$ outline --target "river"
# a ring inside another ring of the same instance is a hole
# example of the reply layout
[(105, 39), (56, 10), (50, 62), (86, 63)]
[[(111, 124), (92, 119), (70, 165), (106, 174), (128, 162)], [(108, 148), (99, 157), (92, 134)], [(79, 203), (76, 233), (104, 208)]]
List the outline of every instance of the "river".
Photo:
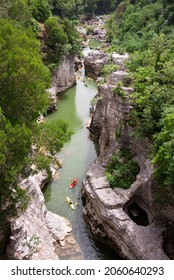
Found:
[[(89, 137), (89, 133), (87, 128), (87, 124), (89, 120), (89, 109), (91, 101), (97, 93), (97, 89), (96, 82), (85, 76), (85, 84), (83, 81), (83, 68), (81, 74), (77, 80), (77, 84), (63, 93), (59, 95), (58, 110), (47, 117), (47, 121), (61, 119), (65, 121), (69, 124), (69, 129), (73, 130), (74, 133), (70, 140), (64, 146), (58, 156), (59, 159), (62, 163), (62, 168), (58, 170), (56, 177), (48, 187), (44, 191), (44, 195), (47, 209), (53, 212), (68, 218), (71, 222), (76, 240), (80, 247), (81, 253), (83, 259), (114, 259), (115, 257), (112, 251), (100, 244), (94, 242), (86, 225), (83, 218), (81, 197), (81, 193), (80, 193), (82, 182), (88, 169), (90, 164), (94, 161), (97, 155), (94, 144)], [(73, 202), (78, 202), (78, 206), (75, 211), (71, 210), (65, 200), (68, 195)], [(76, 186), (72, 189), (67, 188), (73, 178), (77, 178), (78, 182)], [(69, 258), (69, 256), (64, 256), (65, 260)]]

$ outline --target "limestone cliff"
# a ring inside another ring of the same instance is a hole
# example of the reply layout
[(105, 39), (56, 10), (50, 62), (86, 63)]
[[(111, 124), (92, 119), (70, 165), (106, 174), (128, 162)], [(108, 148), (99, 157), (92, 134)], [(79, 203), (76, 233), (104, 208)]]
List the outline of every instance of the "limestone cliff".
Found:
[[(173, 239), (171, 236), (171, 229), (174, 219), (174, 211), (169, 207), (162, 208), (154, 200), (154, 193), (156, 186), (153, 180), (153, 167), (147, 157), (149, 149), (149, 142), (145, 139), (140, 142), (136, 141), (131, 135), (131, 129), (128, 124), (131, 107), (129, 104), (129, 99), (133, 89), (128, 87), (123, 84), (123, 89), (125, 96), (125, 100), (114, 89), (117, 82), (122, 81), (127, 74), (124, 65), (124, 61), (127, 57), (127, 55), (112, 54), (112, 59), (119, 67), (118, 71), (113, 72), (105, 84), (99, 86), (98, 91), (98, 99), (91, 122), (90, 129), (92, 136), (99, 141), (99, 156), (90, 167), (83, 182), (82, 193), (84, 204), (84, 215), (90, 226), (95, 238), (107, 244), (113, 249), (122, 257), (126, 259), (166, 259), (174, 257), (174, 250)], [(105, 168), (112, 155), (117, 149), (125, 147), (130, 150), (135, 161), (138, 163), (140, 170), (135, 182), (130, 186), (130, 189), (126, 190), (121, 188), (111, 189), (110, 185), (105, 176)], [(92, 68), (94, 64), (94, 59), (91, 63)]]
[(101, 76), (101, 72), (105, 64), (109, 63), (109, 55), (106, 54), (101, 51), (97, 50), (94, 50), (91, 52), (86, 56), (85, 55), (84, 62), (86, 75), (88, 75), (93, 78), (96, 79), (100, 74)]
[(26, 259), (32, 260), (55, 259), (59, 259), (55, 251), (55, 246), (56, 242), (63, 244), (65, 238), (72, 230), (71, 226), (68, 220), (55, 214), (48, 211), (45, 206), (44, 202), (44, 198), (40, 188), (45, 182), (48, 176), (47, 176), (46, 172), (39, 172), (38, 174), (31, 176), (27, 179), (23, 180), (20, 185), (25, 189), (30, 197), (30, 202), (26, 210), (20, 217), (16, 219), (11, 222), (11, 231), (8, 245), (6, 251), (6, 258), (9, 259), (23, 260)]
[(53, 111), (56, 109), (57, 103), (57, 97), (58, 93), (62, 92), (66, 90), (72, 86), (76, 83), (75, 73), (74, 70), (74, 66), (75, 60), (74, 55), (70, 55), (68, 56), (63, 58), (60, 63), (59, 67), (54, 70), (50, 89), (48, 89), (49, 95), (50, 95), (51, 103), (50, 108), (49, 106), (48, 111)]

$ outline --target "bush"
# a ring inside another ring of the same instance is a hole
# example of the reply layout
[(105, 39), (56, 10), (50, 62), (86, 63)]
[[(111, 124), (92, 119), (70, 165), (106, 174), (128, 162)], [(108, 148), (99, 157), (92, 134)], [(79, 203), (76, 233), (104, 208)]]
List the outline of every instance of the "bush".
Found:
[(139, 172), (139, 168), (136, 162), (131, 158), (131, 153), (127, 150), (118, 150), (112, 157), (111, 161), (108, 165), (106, 169), (106, 176), (112, 188), (117, 188), (115, 187), (121, 188), (128, 189), (135, 180), (136, 176)]
[(126, 95), (122, 87), (123, 87), (122, 82), (117, 82), (117, 83), (114, 89), (113, 88), (113, 93), (114, 93), (120, 96), (121, 97), (123, 102), (127, 101), (126, 100)]
[(105, 77), (112, 73), (114, 71), (118, 70), (118, 66), (115, 64), (105, 64), (102, 70), (102, 73)]

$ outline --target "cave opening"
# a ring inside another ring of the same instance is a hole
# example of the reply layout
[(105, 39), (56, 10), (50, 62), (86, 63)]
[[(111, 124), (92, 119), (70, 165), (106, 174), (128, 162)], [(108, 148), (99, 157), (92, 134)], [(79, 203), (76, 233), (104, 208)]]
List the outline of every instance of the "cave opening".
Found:
[(148, 216), (145, 210), (136, 202), (138, 201), (132, 200), (128, 202), (127, 202), (124, 207), (123, 209), (126, 214), (130, 217), (130, 219), (138, 225), (143, 226), (147, 226), (149, 225), (149, 221)]

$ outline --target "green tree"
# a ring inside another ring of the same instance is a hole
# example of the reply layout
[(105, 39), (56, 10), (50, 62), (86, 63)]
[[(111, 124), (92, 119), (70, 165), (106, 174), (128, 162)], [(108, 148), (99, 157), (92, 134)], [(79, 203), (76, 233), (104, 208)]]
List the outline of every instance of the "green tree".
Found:
[(0, 17), (2, 18), (6, 18), (20, 22), (23, 24), (25, 24), (29, 22), (31, 18), (31, 15), (28, 4), (28, 0), (7, 0), (9, 1), (4, 0), (0, 0), (0, 8), (1, 6), (0, 13)]
[(152, 162), (153, 162), (155, 166), (155, 170), (154, 174), (159, 186), (158, 194), (158, 198), (159, 202), (168, 203), (172, 204), (174, 200), (174, 110), (173, 106), (166, 108), (159, 123), (161, 131), (157, 134), (154, 137), (153, 155), (154, 155)]
[(98, 0), (83, 0), (84, 12), (84, 14), (88, 16), (88, 17), (92, 17), (95, 13), (97, 8), (97, 4)]
[(77, 54), (81, 52), (81, 42), (80, 37), (76, 29), (75, 24), (74, 22), (66, 18), (64, 20), (59, 17), (50, 17), (45, 23), (45, 25), (47, 33), (47, 37), (45, 41), (45, 43), (46, 63), (51, 63), (58, 64), (64, 55), (68, 55), (73, 53)]
[(112, 157), (110, 163), (107, 165), (106, 170), (106, 176), (112, 188), (123, 188), (128, 189), (135, 180), (137, 175), (139, 171), (139, 168), (137, 164), (132, 158), (131, 153), (127, 150), (118, 150)]
[(76, 19), (79, 15), (80, 14), (82, 13), (83, 9), (82, 0), (63, 0), (65, 1), (57, 0), (52, 0), (52, 6), (53, 14), (58, 16), (62, 18), (62, 19), (66, 17), (72, 20), (72, 19)]
[(6, 117), (10, 120), (12, 124), (20, 123), (21, 124), (25, 123), (27, 126), (31, 126), (33, 121), (35, 121), (40, 114), (45, 111), (48, 105), (48, 98), (45, 92), (45, 88), (49, 87), (50, 78), (50, 74), (48, 70), (44, 65), (39, 54), (39, 44), (31, 33), (23, 31), (22, 27), (14, 25), (9, 20), (0, 20), (0, 43), (1, 47), (0, 58), (0, 87), (1, 107)]
[(33, 18), (40, 22), (44, 22), (48, 19), (51, 14), (51, 8), (49, 3), (48, 0), (29, 0), (28, 3), (29, 1), (29, 6), (32, 13)]
[(97, 5), (96, 13), (101, 14), (106, 14), (112, 12), (116, 6), (115, 0), (98, 0)]
[[(0, 217), (1, 223), (5, 221), (5, 218), (17, 215), (16, 203), (18, 203), (19, 209), (25, 207), (27, 201), (25, 192), (20, 189), (17, 185), (19, 175), (28, 161), (28, 154), (31, 147), (32, 134), (30, 129), (29, 129), (24, 125), (16, 125), (12, 126), (10, 122), (6, 119), (1, 110), (0, 111), (0, 183)], [(3, 226), (3, 224), (0, 225)]]

